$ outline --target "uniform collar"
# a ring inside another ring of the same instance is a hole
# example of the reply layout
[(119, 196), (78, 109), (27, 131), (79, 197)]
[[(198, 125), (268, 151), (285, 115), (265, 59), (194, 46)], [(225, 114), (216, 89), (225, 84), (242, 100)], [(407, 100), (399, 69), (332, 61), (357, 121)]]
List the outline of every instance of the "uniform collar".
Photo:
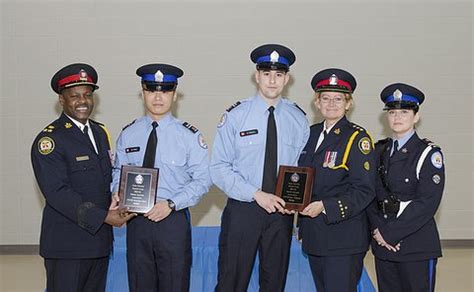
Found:
[(82, 133), (85, 126), (87, 126), (90, 130), (91, 128), (90, 124), (89, 122), (89, 118), (86, 123), (87, 124), (82, 124), (82, 123), (74, 119), (68, 115), (64, 113), (64, 115), (74, 123), (81, 131)]
[(407, 142), (415, 133), (415, 130), (413, 130), (411, 131), (401, 138), (398, 139), (392, 138), (392, 145), (391, 145), (393, 148), (393, 143), (396, 141), (398, 141), (398, 149), (401, 149)]
[(324, 121), (323, 124), (323, 131), (326, 131), (326, 133), (329, 133), (334, 127), (337, 123), (334, 124), (328, 128), (326, 126), (326, 121)]
[[(173, 117), (169, 111), (163, 118), (161, 118), (158, 122), (157, 120), (158, 126), (158, 128), (164, 129), (165, 128), (172, 123), (173, 119)], [(146, 124), (150, 126), (151, 128), (151, 125), (154, 120), (148, 115), (146, 115), (145, 120)]]
[(322, 127), (323, 125), (323, 130), (327, 130), (326, 131), (328, 135), (332, 130), (332, 129), (336, 129), (339, 128), (348, 123), (346, 116), (344, 116), (334, 124), (328, 129), (324, 128), (326, 127), (326, 123), (324, 120)]
[[(417, 148), (417, 141), (419, 140), (418, 136), (415, 131), (409, 135), (406, 135), (404, 138), (408, 137), (408, 140), (401, 146), (399, 146), (398, 151), (394, 153), (393, 154), (390, 158), (390, 163), (393, 163), (402, 160), (407, 159), (408, 155), (409, 154), (415, 149)], [(389, 142), (389, 147), (387, 147), (387, 156), (390, 156), (391, 150), (393, 147), (394, 140), (391, 139), (390, 144)]]
[[(265, 101), (263, 97), (262, 97), (258, 94), (256, 94), (255, 98), (255, 102), (257, 110), (258, 111), (264, 113), (268, 112), (268, 108), (271, 107)], [(283, 105), (283, 100), (282, 102), (283, 97), (280, 97), (276, 105), (274, 105), (275, 109), (274, 113), (279, 113)]]

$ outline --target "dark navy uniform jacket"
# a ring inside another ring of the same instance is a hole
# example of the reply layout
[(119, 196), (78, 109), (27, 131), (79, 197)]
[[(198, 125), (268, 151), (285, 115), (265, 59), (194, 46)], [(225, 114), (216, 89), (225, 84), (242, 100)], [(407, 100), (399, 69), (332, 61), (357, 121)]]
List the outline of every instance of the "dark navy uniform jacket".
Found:
[[(312, 201), (322, 200), (324, 205), (326, 214), (322, 213), (315, 218), (300, 216), (300, 227), (303, 249), (306, 253), (319, 256), (348, 255), (367, 251), (370, 239), (370, 234), (367, 216), (365, 210), (375, 196), (374, 188), (375, 160), (372, 140), (364, 129), (350, 122), (344, 117), (334, 125), (315, 153), (315, 148), (319, 137), (323, 129), (323, 123), (316, 124), (311, 127), (310, 138), (301, 155), (299, 161), (299, 166), (309, 166), (315, 168), (315, 175), (313, 185)], [(326, 162), (331, 161), (335, 163), (327, 166)]]
[(106, 132), (99, 124), (90, 120), (90, 124), (98, 150), (98, 155), (89, 139), (64, 113), (58, 119), (44, 129), (36, 138), (32, 146), (31, 156), (34, 172), (39, 186), (45, 198), (46, 203), (43, 212), (40, 242), (40, 255), (46, 258), (92, 258), (108, 256), (112, 245), (112, 227), (104, 223), (111, 200), (110, 186), (111, 180), (111, 163), (109, 153), (110, 147)]
[[(385, 175), (390, 191), (401, 201), (406, 202), (411, 201), (399, 216), (393, 215), (385, 219), (374, 201), (369, 211), (372, 231), (378, 228), (385, 241), (393, 246), (400, 243), (401, 250), (395, 253), (380, 246), (373, 239), (372, 248), (375, 256), (381, 259), (396, 261), (413, 261), (441, 257), (441, 250), (439, 236), (434, 217), (440, 203), (444, 187), (445, 175), (443, 157), (438, 147), (433, 147), (426, 157), (420, 170), (418, 180), (416, 174), (416, 167), (419, 159), (428, 144), (415, 133), (399, 151), (395, 152), (390, 159), (390, 153), (392, 145), (392, 139), (387, 139), (380, 141), (376, 144), (377, 165), (384, 164), (387, 171)], [(377, 174), (376, 185), (376, 201), (382, 201), (389, 196), (388, 190), (383, 185), (381, 176)]]

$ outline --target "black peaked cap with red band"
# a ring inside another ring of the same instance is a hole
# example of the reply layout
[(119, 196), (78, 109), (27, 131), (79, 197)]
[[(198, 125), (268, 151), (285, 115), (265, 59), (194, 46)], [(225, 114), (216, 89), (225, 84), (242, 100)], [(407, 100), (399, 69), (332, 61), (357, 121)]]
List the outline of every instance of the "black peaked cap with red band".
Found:
[(87, 64), (83, 63), (76, 63), (65, 66), (61, 69), (55, 73), (51, 80), (51, 86), (54, 92), (60, 94), (63, 89), (81, 85), (91, 85), (94, 91), (99, 88), (97, 85), (98, 75), (95, 69), (91, 66)]
[(357, 85), (355, 78), (352, 74), (344, 70), (335, 68), (330, 68), (321, 71), (315, 74), (311, 81), (311, 86), (315, 92), (330, 91), (340, 92), (347, 93), (353, 93)]

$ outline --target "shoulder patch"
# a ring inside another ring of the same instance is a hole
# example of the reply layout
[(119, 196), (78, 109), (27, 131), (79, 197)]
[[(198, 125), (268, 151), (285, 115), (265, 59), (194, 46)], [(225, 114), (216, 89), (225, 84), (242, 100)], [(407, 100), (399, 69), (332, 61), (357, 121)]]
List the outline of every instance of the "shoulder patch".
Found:
[(198, 138), (198, 144), (199, 144), (201, 148), (206, 149), (208, 149), (208, 146), (201, 133), (200, 135), (199, 133)]
[(135, 123), (136, 119), (134, 120), (133, 121), (122, 128), (122, 132), (124, 130)]
[(198, 129), (192, 125), (187, 122), (183, 122), (182, 125), (186, 128), (193, 132), (193, 133), (197, 133), (198, 131)]
[(228, 112), (229, 112), (241, 104), (241, 102), (239, 101), (235, 103), (225, 110)]
[(219, 128), (223, 126), (226, 122), (227, 118), (227, 114), (228, 113), (224, 112), (221, 117), (219, 122), (217, 126)]
[(370, 138), (366, 137), (364, 137), (360, 139), (358, 144), (359, 148), (359, 149), (362, 153), (366, 155), (370, 153), (372, 149), (371, 144), (372, 144)]
[(306, 114), (306, 113), (302, 108), (301, 109), (295, 101), (293, 104), (297, 109), (299, 109), (305, 116)]
[(55, 147), (55, 143), (53, 139), (51, 137), (45, 136), (44, 135), (38, 142), (38, 149), (39, 153), (43, 155), (47, 155), (53, 152)]
[(443, 158), (440, 152), (438, 150), (431, 155), (431, 161), (434, 167), (441, 169), (443, 166)]

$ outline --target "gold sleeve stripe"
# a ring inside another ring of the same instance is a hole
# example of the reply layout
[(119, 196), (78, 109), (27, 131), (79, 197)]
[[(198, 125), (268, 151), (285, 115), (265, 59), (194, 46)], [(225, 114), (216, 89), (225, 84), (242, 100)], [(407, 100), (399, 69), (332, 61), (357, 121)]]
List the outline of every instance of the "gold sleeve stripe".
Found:
[(372, 150), (376, 149), (375, 148), (375, 146), (374, 139), (373, 139), (371, 134), (366, 130), (367, 136), (368, 134), (370, 141), (371, 139), (372, 145)]
[(112, 149), (111, 144), (112, 146), (111, 137), (111, 136), (108, 130), (105, 126), (106, 125), (100, 125), (101, 128), (105, 131), (109, 145), (109, 149), (111, 150)]
[(359, 134), (359, 131), (355, 131), (351, 136), (345, 149), (343, 157), (342, 164), (334, 167), (330, 169), (336, 169), (343, 168), (348, 171), (349, 169), (346, 164), (348, 159), (349, 155), (351, 149), (356, 136)]

